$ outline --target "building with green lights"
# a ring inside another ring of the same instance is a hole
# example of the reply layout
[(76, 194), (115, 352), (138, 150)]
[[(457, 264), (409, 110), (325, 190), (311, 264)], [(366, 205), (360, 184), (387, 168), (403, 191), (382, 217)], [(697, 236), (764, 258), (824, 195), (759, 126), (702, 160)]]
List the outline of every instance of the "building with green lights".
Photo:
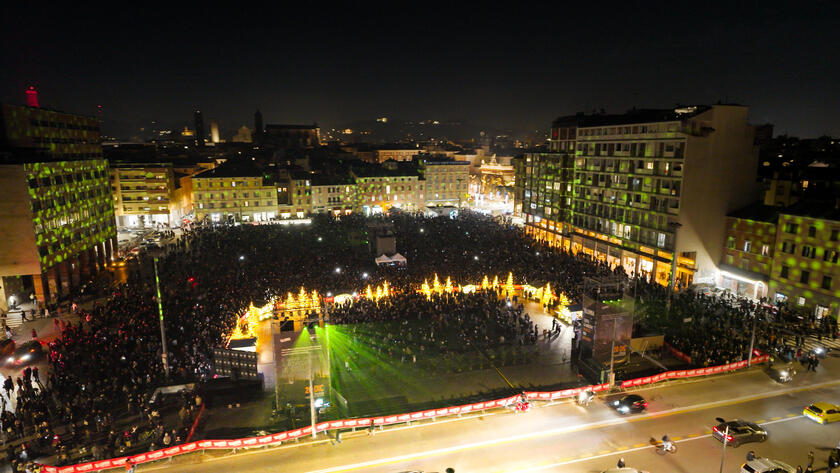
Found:
[(718, 286), (738, 295), (758, 299), (768, 297), (769, 282), (776, 247), (777, 229), (780, 208), (756, 203), (730, 213), (726, 219), (726, 232), (724, 253), (720, 266), (720, 279), (716, 281)]
[(780, 211), (775, 246), (775, 255), (770, 275), (770, 284), (769, 291), (775, 301), (787, 301), (789, 306), (800, 307), (811, 310), (819, 317), (830, 315), (837, 317), (840, 310), (840, 230), (840, 210), (833, 206), (823, 206), (801, 203)]
[(2, 279), (0, 307), (5, 308), (13, 295), (18, 301), (34, 293), (40, 302), (53, 301), (84, 283), (91, 274), (100, 270), (111, 261), (117, 250), (113, 200), (108, 180), (109, 170), (107, 161), (102, 157), (98, 121), (94, 118), (32, 107), (4, 105), (0, 133), (0, 182), (5, 197), (0, 200), (0, 237), (3, 242), (3, 250), (0, 254), (0, 275)]
[(515, 208), (525, 220), (526, 231), (537, 239), (600, 259), (614, 266), (621, 266), (630, 274), (645, 274), (664, 285), (671, 284), (672, 267), (676, 266), (674, 281), (683, 285), (717, 278), (722, 253), (727, 213), (751, 203), (759, 196), (756, 182), (757, 150), (754, 144), (754, 128), (747, 123), (747, 107), (734, 105), (712, 105), (660, 110), (634, 110), (618, 115), (599, 114), (562, 117), (553, 123), (549, 153), (530, 153), (516, 159)]
[(772, 302), (786, 302), (789, 306), (803, 309), (819, 317), (840, 315), (840, 212), (834, 205), (811, 202), (801, 202), (785, 208), (756, 204), (738, 210), (727, 216), (726, 249), (720, 267), (719, 286), (739, 295), (755, 298), (766, 298)]

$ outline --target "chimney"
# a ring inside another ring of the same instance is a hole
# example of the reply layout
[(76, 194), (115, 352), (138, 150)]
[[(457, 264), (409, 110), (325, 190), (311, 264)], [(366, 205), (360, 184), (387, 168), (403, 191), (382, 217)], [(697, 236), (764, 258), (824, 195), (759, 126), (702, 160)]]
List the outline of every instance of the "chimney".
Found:
[(38, 97), (38, 93), (34, 86), (30, 86), (26, 91), (26, 100), (27, 106), (32, 107), (38, 108), (39, 106)]

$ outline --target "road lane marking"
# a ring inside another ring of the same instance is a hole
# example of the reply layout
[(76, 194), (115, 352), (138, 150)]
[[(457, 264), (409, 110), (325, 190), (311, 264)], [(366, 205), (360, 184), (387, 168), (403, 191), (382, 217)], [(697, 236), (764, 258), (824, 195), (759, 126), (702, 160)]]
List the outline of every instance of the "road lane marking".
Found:
[[(554, 435), (582, 430), (587, 430), (615, 425), (624, 422), (635, 422), (673, 415), (693, 412), (714, 407), (726, 406), (780, 396), (787, 394), (823, 388), (840, 384), (840, 379), (801, 387), (788, 388), (756, 395), (744, 396), (728, 400), (708, 402), (682, 409), (678, 408), (638, 416), (630, 419), (624, 418), (609, 419), (600, 422), (560, 428), (473, 443), (460, 445), (384, 459), (372, 460), (355, 464), (312, 471), (315, 473), (328, 473), (352, 470), (407, 460), (433, 456), (445, 453), (528, 439), (540, 436)], [(228, 460), (238, 456), (263, 454), (285, 449), (328, 442), (330, 440), (317, 440), (315, 441), (290, 444), (262, 449), (254, 449), (237, 452), (236, 454), (202, 459), (200, 463), (222, 460)], [(448, 419), (436, 422), (422, 423), (380, 431), (376, 435), (401, 429), (440, 424), (483, 417), (494, 414), (489, 413), (480, 415)], [(641, 443), (625, 451), (630, 452), (651, 447), (649, 444)], [(708, 437), (711, 431), (706, 431), (705, 435), (682, 440), (680, 442)], [(169, 466), (162, 466), (157, 468), (153, 467), (146, 470), (172, 469)], [(802, 416), (782, 420), (791, 420)], [(661, 389), (669, 386), (660, 386)]]
[(781, 419), (781, 417), (772, 417), (771, 420), (774, 421)]
[[(602, 458), (616, 454), (614, 453), (615, 452), (603, 454), (592, 455), (585, 458), (581, 458), (557, 462), (553, 464), (534, 467), (516, 471), (511, 473), (529, 473), (536, 472), (552, 468), (581, 462), (586, 460)], [(628, 453), (649, 448), (658, 448), (658, 445), (655, 446), (651, 445), (645, 445), (647, 446), (634, 448), (621, 453)], [(702, 438), (710, 437), (710, 434), (698, 437), (674, 441), (674, 443), (681, 443)]]
[(761, 424), (767, 421), (765, 420), (767, 419), (763, 419), (761, 420), (757, 420), (756, 422), (757, 424)]
[[(635, 422), (675, 415), (694, 412), (715, 407), (728, 406), (779, 396), (791, 393), (812, 390), (840, 384), (840, 380), (834, 380), (803, 387), (788, 388), (756, 395), (744, 396), (722, 401), (712, 401), (691, 406), (687, 408), (678, 408), (652, 413), (644, 414), (631, 418), (618, 418), (574, 426), (569, 426), (499, 438), (435, 449), (423, 452), (410, 453), (393, 457), (370, 460), (353, 464), (339, 466), (310, 471), (309, 473), (333, 473), (349, 471), (405, 461), (442, 455), (460, 451), (525, 440), (540, 437), (607, 427), (623, 423)], [(710, 436), (710, 433), (695, 438), (680, 440), (680, 442), (693, 440)], [(644, 448), (651, 448), (650, 444), (643, 447), (638, 447), (628, 450), (630, 452)]]
[(796, 414), (787, 414), (787, 417), (795, 417), (799, 415)]

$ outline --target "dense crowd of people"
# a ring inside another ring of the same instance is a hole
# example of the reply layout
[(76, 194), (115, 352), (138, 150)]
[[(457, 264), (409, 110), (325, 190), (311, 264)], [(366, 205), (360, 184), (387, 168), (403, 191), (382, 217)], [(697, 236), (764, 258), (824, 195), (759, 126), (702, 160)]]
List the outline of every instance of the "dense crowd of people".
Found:
[(351, 324), (355, 325), (370, 324), (387, 327), (387, 333), (383, 333), (385, 345), (393, 346), (397, 352), (409, 349), (437, 352), (474, 350), (478, 348), (506, 344), (529, 345), (535, 343), (538, 335), (538, 328), (523, 311), (523, 306), (510, 304), (500, 297), (499, 291), (479, 291), (474, 293), (433, 295), (429, 298), (422, 294), (409, 292), (378, 300), (364, 300), (333, 307), (330, 312), (330, 322), (336, 325)]
[[(536, 328), (518, 306), (509, 307), (494, 293), (451, 295), (429, 299), (415, 293), (419, 283), (437, 274), (461, 284), (479, 284), (484, 276), (504, 278), (511, 272), (518, 283), (541, 285), (546, 282), (573, 301), (581, 300), (584, 277), (614, 276), (637, 288), (637, 297), (646, 305), (646, 323), (665, 330), (668, 343), (692, 356), (701, 365), (743, 358), (750, 335), (750, 314), (758, 314), (757, 348), (771, 349), (792, 342), (791, 328), (797, 327), (796, 337), (814, 333), (836, 334), (836, 326), (811, 326), (815, 321), (796, 319), (793, 311), (757, 307), (684, 291), (675, 297), (664, 317), (661, 305), (668, 295), (665, 289), (640, 277), (631, 280), (617, 267), (532, 240), (519, 228), (465, 212), (456, 220), (401, 213), (378, 219), (392, 222), (399, 252), (409, 260), (406, 267), (379, 267), (374, 264), (368, 226), (372, 219), (354, 215), (335, 220), (325, 216), (314, 217), (311, 225), (294, 227), (282, 225), (206, 225), (184, 230), (182, 237), (157, 263), (162, 301), (158, 301), (153, 262), (147, 257), (131, 267), (128, 283), (111, 287), (106, 302), (78, 312), (80, 321), (61, 326), (60, 336), (49, 345), (49, 373), (44, 381), (36, 372), (17, 379), (7, 391), (17, 400), (0, 418), (8, 440), (34, 434), (47, 439), (58, 423), (70, 426), (73, 438), (84, 438), (87, 432), (111, 432), (120, 416), (140, 416), (127, 432), (151, 431), (155, 448), (185, 439), (183, 422), (172, 428), (151, 414), (150, 393), (164, 382), (202, 379), (211, 373), (211, 349), (222, 345), (249, 302), (297, 292), (301, 287), (323, 294), (351, 291), (388, 281), (399, 295), (378, 303), (362, 301), (331, 310), (333, 324), (406, 323), (389, 334), (393, 342), (408, 341), (443, 351), (494, 343), (529, 344), (537, 337)], [(117, 455), (130, 449), (131, 435), (113, 434), (95, 455)], [(172, 377), (167, 381), (162, 364), (158, 302), (162, 303)], [(54, 451), (59, 454), (62, 446), (50, 444)]]

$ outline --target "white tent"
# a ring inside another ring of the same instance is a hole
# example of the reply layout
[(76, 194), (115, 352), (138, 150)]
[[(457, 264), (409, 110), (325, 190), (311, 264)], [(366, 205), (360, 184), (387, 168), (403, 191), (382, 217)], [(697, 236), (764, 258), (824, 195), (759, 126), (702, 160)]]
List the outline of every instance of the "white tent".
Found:
[(390, 264), (392, 263), (392, 259), (387, 256), (384, 254), (374, 259), (377, 265)]
[(390, 258), (392, 262), (397, 264), (404, 265), (408, 262), (407, 261), (405, 257), (398, 253), (397, 253), (390, 257)]

